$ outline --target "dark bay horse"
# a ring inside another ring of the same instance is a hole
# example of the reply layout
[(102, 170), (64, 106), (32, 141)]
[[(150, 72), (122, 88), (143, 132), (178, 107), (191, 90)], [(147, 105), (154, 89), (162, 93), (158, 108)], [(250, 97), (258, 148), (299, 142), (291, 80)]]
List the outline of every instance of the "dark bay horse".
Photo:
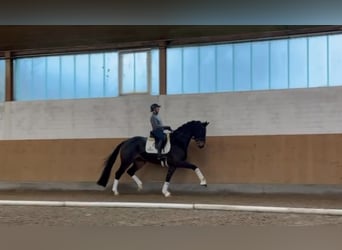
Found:
[[(193, 121), (189, 121), (172, 132), (170, 136), (171, 146), (171, 150), (166, 154), (168, 169), (167, 174), (162, 188), (162, 192), (166, 198), (171, 195), (168, 189), (170, 181), (176, 169), (181, 168), (192, 169), (198, 177), (202, 186), (206, 186), (206, 180), (198, 167), (195, 165), (186, 161), (187, 155), (187, 149), (191, 139), (194, 139), (198, 147), (202, 149), (205, 145), (206, 139), (206, 128), (209, 122)], [(127, 172), (137, 184), (139, 190), (142, 189), (142, 181), (134, 174), (147, 162), (158, 164), (161, 162), (157, 160), (157, 154), (153, 154), (145, 152), (146, 137), (135, 136), (120, 143), (109, 156), (105, 163), (105, 165), (97, 184), (105, 187), (108, 182), (113, 165), (120, 151), (121, 165), (115, 174), (115, 178), (112, 190), (116, 196), (119, 194), (118, 189), (119, 180), (124, 172), (127, 170)]]

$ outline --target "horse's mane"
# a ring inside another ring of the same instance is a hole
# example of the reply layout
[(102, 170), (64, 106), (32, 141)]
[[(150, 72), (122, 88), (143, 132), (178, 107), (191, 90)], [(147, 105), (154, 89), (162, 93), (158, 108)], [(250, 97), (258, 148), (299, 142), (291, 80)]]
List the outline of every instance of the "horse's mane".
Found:
[(188, 129), (189, 127), (193, 127), (194, 124), (201, 123), (200, 121), (192, 120), (193, 121), (189, 121), (177, 128), (175, 131), (181, 131), (185, 129)]

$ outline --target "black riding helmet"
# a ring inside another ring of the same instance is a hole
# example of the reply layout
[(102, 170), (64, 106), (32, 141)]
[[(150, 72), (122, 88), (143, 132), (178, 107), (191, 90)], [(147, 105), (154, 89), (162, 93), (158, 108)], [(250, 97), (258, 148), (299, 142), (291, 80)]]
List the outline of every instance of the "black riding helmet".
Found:
[(160, 107), (162, 107), (156, 103), (152, 104), (150, 107), (150, 111), (153, 112), (155, 108)]

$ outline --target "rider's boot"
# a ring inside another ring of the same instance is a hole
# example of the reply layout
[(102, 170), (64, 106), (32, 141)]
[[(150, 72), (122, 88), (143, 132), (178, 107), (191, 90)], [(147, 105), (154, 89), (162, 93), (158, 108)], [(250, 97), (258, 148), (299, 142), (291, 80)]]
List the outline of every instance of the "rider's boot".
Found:
[(157, 157), (158, 160), (161, 160), (162, 158), (162, 153), (161, 155), (162, 147), (162, 141), (161, 140), (159, 141), (158, 142), (156, 146), (158, 152)]
[(158, 152), (157, 157), (158, 161), (160, 161), (162, 166), (165, 167), (163, 166), (168, 166), (166, 161), (166, 157), (162, 155), (161, 150), (162, 152), (162, 146), (163, 142), (161, 141), (159, 141), (157, 145), (157, 150)]

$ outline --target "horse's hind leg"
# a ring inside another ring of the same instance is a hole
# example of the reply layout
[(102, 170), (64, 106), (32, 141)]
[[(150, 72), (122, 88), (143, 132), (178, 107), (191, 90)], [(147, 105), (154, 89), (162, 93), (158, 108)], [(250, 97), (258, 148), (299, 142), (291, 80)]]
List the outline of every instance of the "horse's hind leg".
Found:
[(130, 175), (137, 185), (138, 187), (138, 191), (141, 191), (143, 187), (142, 182), (135, 174), (139, 169), (143, 167), (143, 166), (146, 162), (144, 160), (140, 159), (136, 159), (133, 164), (127, 171), (128, 175)]
[(114, 193), (114, 195), (119, 195), (118, 189), (119, 179), (120, 179), (122, 175), (129, 166), (131, 164), (123, 162), (122, 162), (118, 170), (116, 171), (115, 176), (114, 182), (113, 185), (112, 190)]
[(165, 197), (169, 197), (171, 194), (168, 189), (169, 187), (170, 182), (173, 175), (176, 169), (174, 166), (169, 166), (165, 181), (162, 188), (162, 193), (163, 193)]

